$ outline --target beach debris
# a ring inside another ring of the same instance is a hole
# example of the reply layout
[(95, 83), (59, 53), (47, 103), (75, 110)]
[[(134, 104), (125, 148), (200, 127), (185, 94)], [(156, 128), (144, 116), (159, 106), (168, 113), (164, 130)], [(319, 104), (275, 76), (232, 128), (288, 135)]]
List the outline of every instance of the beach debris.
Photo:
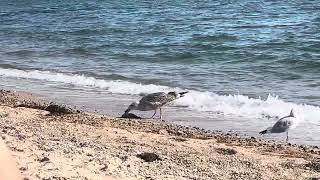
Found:
[(49, 158), (45, 156), (45, 157), (39, 159), (38, 161), (41, 162), (46, 162), (50, 160)]
[(22, 101), (18, 101), (16, 102), (14, 107), (22, 107), (36, 109), (42, 109), (42, 111), (45, 107), (45, 104), (37, 102), (34, 102), (30, 100), (20, 100)]
[(0, 112), (0, 118), (4, 118), (8, 116), (8, 113), (2, 112)]
[(187, 139), (182, 137), (178, 137), (180, 136), (171, 138), (169, 139), (172, 139), (178, 142), (183, 142), (187, 141)]
[(41, 103), (29, 101), (25, 101), (17, 103), (15, 107), (23, 107), (27, 108), (38, 109), (48, 111), (52, 114), (71, 114), (80, 113), (80, 111), (78, 110), (76, 110), (66, 106), (67, 105), (61, 105), (53, 103), (52, 102), (48, 104), (46, 103)]
[(100, 171), (107, 171), (108, 167), (109, 166), (105, 164), (101, 169), (100, 167)]
[(120, 117), (123, 118), (128, 118), (137, 119), (141, 119), (143, 118), (132, 113), (125, 113)]
[(75, 108), (68, 107), (64, 105), (57, 104), (53, 102), (48, 103), (48, 102), (38, 98), (29, 93), (25, 93), (21, 92), (18, 93), (10, 91), (2, 90), (0, 88), (0, 102), (2, 105), (6, 105), (16, 107), (22, 107), (36, 109), (44, 110), (48, 111), (53, 114), (73, 114), (80, 113), (80, 111)]
[(175, 133), (179, 136), (185, 135), (185, 132), (181, 130), (179, 130)]
[(29, 169), (26, 167), (20, 167), (19, 170), (21, 171), (25, 171)]
[(169, 135), (169, 132), (168, 131), (164, 129), (160, 129), (158, 132), (159, 134), (164, 135)]
[(59, 176), (48, 176), (50, 177), (45, 177), (41, 179), (43, 180), (67, 180), (67, 178)]
[(144, 160), (145, 162), (149, 162), (158, 161), (156, 160), (160, 161), (162, 160), (157, 154), (153, 153), (143, 152), (145, 153), (138, 154), (137, 157)]
[(17, 138), (22, 141), (23, 140), (27, 139), (26, 138), (26, 136), (22, 134), (17, 134)]
[(50, 103), (44, 110), (48, 111), (53, 114), (71, 114), (78, 113), (81, 111), (78, 111), (64, 105), (59, 105), (54, 103)]
[(315, 171), (320, 172), (320, 160), (314, 160), (310, 162), (305, 165), (307, 167)]
[(237, 151), (235, 149), (227, 148), (217, 148), (216, 150), (219, 154), (228, 155), (232, 155), (237, 154)]

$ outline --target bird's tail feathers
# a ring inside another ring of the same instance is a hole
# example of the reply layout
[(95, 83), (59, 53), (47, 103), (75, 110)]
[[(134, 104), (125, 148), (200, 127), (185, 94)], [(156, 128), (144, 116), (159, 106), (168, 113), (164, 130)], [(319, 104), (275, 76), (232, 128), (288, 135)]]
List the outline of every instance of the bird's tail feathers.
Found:
[(272, 128), (267, 128), (267, 129), (260, 132), (258, 133), (261, 134), (269, 134), (271, 129)]
[(266, 130), (259, 132), (259, 134), (266, 134), (267, 132), (267, 130)]

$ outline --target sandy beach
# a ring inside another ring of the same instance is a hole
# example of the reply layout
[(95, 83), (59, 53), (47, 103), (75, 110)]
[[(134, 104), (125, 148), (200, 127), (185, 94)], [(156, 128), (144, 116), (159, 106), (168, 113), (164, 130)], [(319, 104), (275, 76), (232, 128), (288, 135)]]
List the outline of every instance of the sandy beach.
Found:
[(72, 108), (48, 102), (29, 93), (1, 90), (0, 99), (0, 128), (2, 138), (10, 149), (20, 171), (25, 179), (61, 180), (66, 179), (106, 179), (110, 178), (125, 179), (315, 179), (320, 178), (320, 151), (318, 147), (288, 144), (281, 144), (254, 138), (240, 137), (235, 134), (226, 134), (219, 132), (211, 132), (193, 127), (186, 127), (155, 120), (147, 120), (125, 119), (78, 111)]

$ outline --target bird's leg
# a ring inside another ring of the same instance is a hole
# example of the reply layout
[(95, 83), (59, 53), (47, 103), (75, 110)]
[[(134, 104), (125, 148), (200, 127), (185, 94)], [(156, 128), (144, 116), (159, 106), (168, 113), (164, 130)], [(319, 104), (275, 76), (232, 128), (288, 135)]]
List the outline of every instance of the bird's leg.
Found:
[(157, 109), (155, 109), (154, 113), (151, 118), (152, 118), (156, 115), (157, 111)]
[(162, 122), (162, 109), (160, 108), (159, 107), (160, 111), (160, 119)]
[(288, 144), (289, 139), (288, 135), (288, 131), (287, 132), (287, 136), (286, 141)]

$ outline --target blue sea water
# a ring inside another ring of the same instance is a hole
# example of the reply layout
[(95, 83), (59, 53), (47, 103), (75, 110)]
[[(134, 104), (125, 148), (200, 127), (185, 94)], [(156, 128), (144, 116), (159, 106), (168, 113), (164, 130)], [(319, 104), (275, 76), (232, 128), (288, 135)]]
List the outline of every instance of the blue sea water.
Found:
[[(191, 1), (187, 0), (171, 1), (162, 0), (152, 1), (135, 0), (103, 1), (98, 0), (88, 1), (75, 0), (71, 1), (39, 1), (33, 0), (17, 1), (1, 0), (0, 8), (0, 86), (7, 88), (16, 88), (22, 90), (32, 90), (75, 105), (113, 115), (120, 115), (129, 103), (140, 98), (139, 94), (161, 91), (180, 90), (189, 90), (190, 94), (171, 105), (166, 110), (165, 117), (170, 121), (182, 124), (199, 126), (204, 128), (227, 131), (231, 130), (253, 135), (274, 123), (277, 117), (288, 114), (292, 107), (302, 116), (298, 127), (292, 131), (293, 142), (319, 145), (320, 135), (320, 1), (297, 0), (291, 1), (260, 1), (256, 0), (232, 1)], [(279, 136), (270, 136), (277, 139)]]

